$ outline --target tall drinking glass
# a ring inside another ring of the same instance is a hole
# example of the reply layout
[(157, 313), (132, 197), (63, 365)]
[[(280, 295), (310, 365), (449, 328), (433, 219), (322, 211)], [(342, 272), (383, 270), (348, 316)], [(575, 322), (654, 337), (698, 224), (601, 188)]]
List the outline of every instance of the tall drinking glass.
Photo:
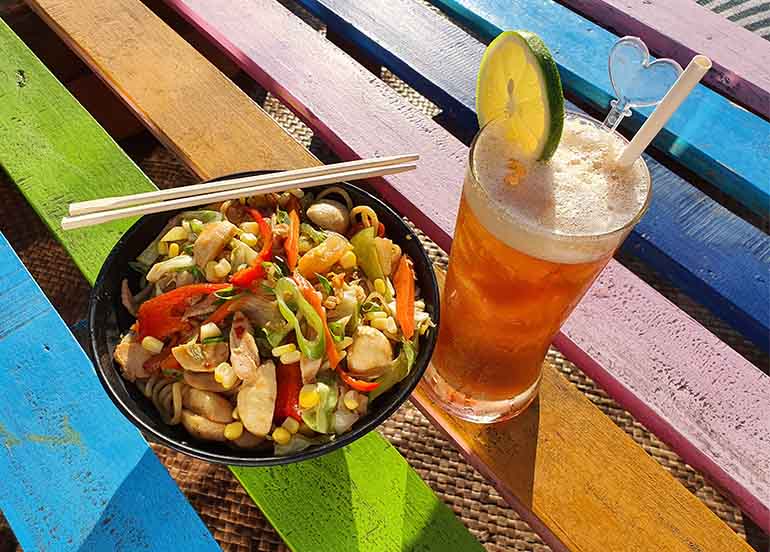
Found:
[(524, 410), (537, 394), (542, 375), (542, 365), (549, 346), (556, 333), (649, 205), (651, 187), (649, 171), (641, 158), (627, 171), (614, 164), (626, 141), (618, 134), (603, 130), (598, 122), (586, 116), (567, 112), (562, 139), (552, 159), (546, 163), (523, 164), (518, 158), (504, 118), (493, 120), (480, 130), (471, 146), (443, 299), (438, 345), (425, 378), (429, 394), (446, 409), (461, 418), (482, 424), (512, 418)]

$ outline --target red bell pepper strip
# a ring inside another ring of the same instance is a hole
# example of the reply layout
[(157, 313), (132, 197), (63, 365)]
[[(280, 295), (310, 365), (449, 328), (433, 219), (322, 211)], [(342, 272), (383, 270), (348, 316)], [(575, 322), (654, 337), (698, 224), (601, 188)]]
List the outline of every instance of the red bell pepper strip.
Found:
[(265, 273), (262, 263), (268, 261), (272, 258), (272, 232), (268, 224), (259, 212), (255, 209), (248, 208), (247, 211), (254, 220), (260, 226), (260, 233), (263, 239), (263, 245), (253, 265), (237, 272), (230, 278), (231, 283), (239, 287), (249, 288), (255, 281), (264, 277)]
[(259, 257), (264, 261), (269, 261), (272, 257), (272, 232), (268, 224), (258, 210), (250, 208), (247, 211), (254, 221), (258, 223), (260, 229), (260, 233), (263, 239), (263, 245), (261, 250), (259, 253)]
[(152, 336), (160, 340), (164, 340), (171, 335), (189, 329), (189, 323), (182, 319), (185, 310), (189, 305), (189, 299), (199, 295), (207, 295), (231, 285), (223, 283), (221, 284), (193, 284), (180, 287), (146, 301), (140, 306), (137, 314), (138, 328), (138, 336), (140, 340), (148, 336)]
[(326, 313), (319, 296), (317, 292), (307, 280), (296, 272), (294, 279), (304, 297), (313, 307), (320, 316), (324, 326), (326, 347), (326, 351), (330, 366), (336, 370), (343, 382), (353, 389), (363, 392), (370, 392), (380, 384), (376, 382), (368, 382), (355, 379), (342, 369), (340, 364), (341, 356), (335, 345), (330, 332), (326, 318)]
[(290, 222), (289, 227), (289, 233), (284, 244), (286, 255), (287, 265), (292, 272), (296, 268), (298, 257), (299, 236), (300, 224), (299, 216), (296, 208), (294, 208), (289, 211), (289, 218)]
[(343, 382), (351, 388), (360, 392), (370, 392), (379, 386), (379, 382), (371, 382), (355, 379), (342, 369), (339, 365), (336, 370)]
[(406, 255), (402, 255), (395, 273), (393, 282), (396, 294), (396, 318), (406, 339), (411, 339), (414, 333), (415, 284), (414, 281), (414, 273), (411, 266), (411, 262)]
[(279, 363), (277, 369), (277, 392), (274, 413), (274, 422), (280, 423), (287, 418), (291, 417), (298, 421), (302, 422), (299, 406), (299, 394), (302, 387), (302, 381), (299, 363), (296, 363), (284, 365)]

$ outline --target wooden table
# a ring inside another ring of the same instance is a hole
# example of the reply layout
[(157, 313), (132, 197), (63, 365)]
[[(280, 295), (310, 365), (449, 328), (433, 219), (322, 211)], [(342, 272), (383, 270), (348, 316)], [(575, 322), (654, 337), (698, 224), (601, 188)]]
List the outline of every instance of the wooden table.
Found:
[[(287, 104), (343, 159), (415, 150), (421, 154), (420, 170), (371, 183), (381, 194), (441, 246), (449, 250), (467, 149), (463, 140), (474, 132), (473, 85), (483, 45), (438, 13), (412, 0), (353, 3), (340, 0), (300, 0), (340, 37), (390, 69), (443, 109), (442, 126), (426, 117), (368, 71), (274, 0), (233, 0), (225, 4), (193, 0), (168, 0), (167, 5), (181, 14), (238, 67)], [(4, 240), (0, 244), (0, 353), (4, 353), (0, 381), (9, 392), (0, 407), (0, 473), (11, 484), (0, 504), (25, 549), (214, 548), (216, 543), (139, 435), (104, 398), (86, 357)], [(557, 347), (691, 464), (711, 477), (766, 531), (770, 528), (770, 379), (623, 266), (613, 260), (555, 340)], [(748, 546), (549, 365), (538, 404), (516, 420), (486, 428), (447, 417), (418, 390), (411, 399), (556, 550), (749, 550)], [(719, 94), (701, 85), (655, 143), (655, 158), (648, 157), (656, 188), (653, 205), (624, 247), (766, 349), (770, 316), (768, 235), (690, 184), (705, 181), (757, 212), (768, 204), (770, 157), (745, 154), (770, 150), (770, 123), (730, 100), (761, 110), (768, 89), (742, 65), (739, 72), (754, 92), (722, 85)], [(247, 169), (278, 169), (318, 164), (318, 160), (281, 129), (224, 74), (159, 17), (162, 6), (130, 0), (30, 0), (30, 5), (157, 138), (203, 179)], [(231, 470), (287, 542), (294, 550), (474, 550), (479, 544), (390, 444), (372, 433), (340, 452), (289, 467)], [(152, 189), (153, 185), (8, 27), (0, 22), (0, 163), (91, 283), (109, 250), (131, 220), (65, 233), (57, 225), (70, 201)], [(500, 0), (435, 1), (486, 40), (504, 28), (529, 28), (541, 34), (557, 56), (568, 98), (586, 109), (604, 108), (609, 94), (603, 62), (614, 35), (554, 2), (528, 2), (519, 10)], [(727, 71), (735, 59), (726, 56), (719, 59)], [(647, 112), (627, 122), (635, 130)]]

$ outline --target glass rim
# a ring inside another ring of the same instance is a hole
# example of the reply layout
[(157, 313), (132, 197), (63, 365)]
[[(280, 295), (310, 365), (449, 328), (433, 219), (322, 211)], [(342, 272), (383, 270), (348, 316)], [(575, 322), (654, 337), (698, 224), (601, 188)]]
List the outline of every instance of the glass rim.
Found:
[[(607, 231), (582, 234), (578, 233), (570, 234), (543, 228), (531, 228), (525, 224), (527, 230), (558, 239), (569, 240), (573, 239), (584, 240), (602, 240), (630, 230), (638, 223), (647, 211), (651, 202), (652, 194), (652, 180), (648, 165), (643, 157), (639, 157), (635, 163), (641, 161), (647, 184), (645, 191), (645, 199), (635, 216), (622, 226)], [(482, 134), (492, 125), (504, 118), (505, 114), (501, 114), (486, 122), (478, 131), (472, 141), (468, 150), (468, 174), (478, 188), (483, 192), (487, 199), (491, 200), (487, 191), (478, 178), (474, 164), (474, 154), (477, 143)], [(601, 126), (601, 122), (586, 114), (570, 110), (565, 110), (565, 117), (575, 117), (586, 121), (597, 126)], [(625, 137), (616, 131), (610, 131), (625, 144), (630, 143)], [(514, 217), (510, 217), (513, 223), (521, 225)]]

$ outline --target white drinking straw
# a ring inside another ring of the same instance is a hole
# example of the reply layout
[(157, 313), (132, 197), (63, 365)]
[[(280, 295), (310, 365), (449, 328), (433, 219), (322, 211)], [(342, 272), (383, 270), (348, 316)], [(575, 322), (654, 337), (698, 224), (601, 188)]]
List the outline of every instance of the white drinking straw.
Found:
[(625, 167), (631, 166), (642, 153), (693, 89), (712, 66), (711, 60), (703, 55), (696, 55), (679, 77), (660, 103), (625, 148), (618, 159), (618, 165)]

